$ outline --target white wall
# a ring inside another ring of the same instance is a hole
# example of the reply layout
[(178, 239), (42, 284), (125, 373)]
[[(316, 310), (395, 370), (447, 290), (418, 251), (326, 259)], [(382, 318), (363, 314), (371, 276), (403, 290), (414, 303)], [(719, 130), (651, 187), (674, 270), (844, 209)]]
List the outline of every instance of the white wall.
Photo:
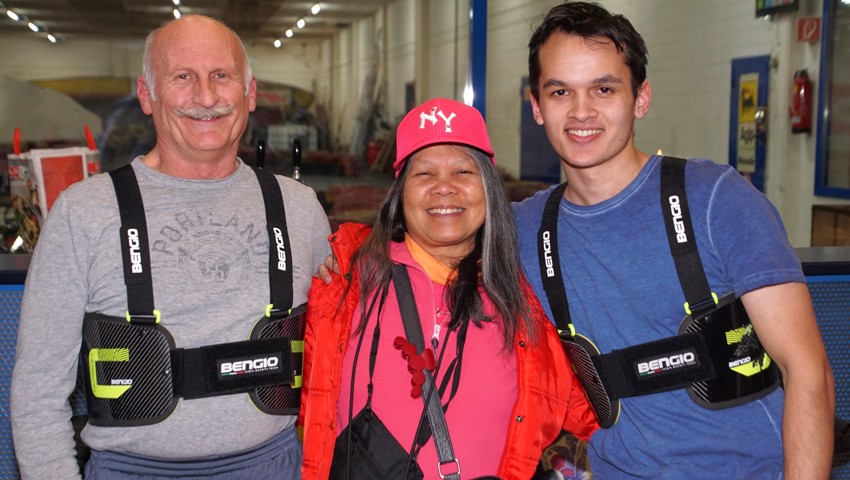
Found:
[[(468, 71), (469, 0), (397, 0), (372, 17), (359, 21), (349, 30), (344, 31), (332, 43), (335, 61), (331, 68), (332, 83), (330, 87), (335, 113), (344, 112), (337, 120), (340, 124), (341, 142), (348, 141), (354, 131), (358, 109), (364, 89), (369, 90), (368, 78), (376, 61), (381, 115), (392, 123), (405, 113), (405, 90), (408, 83), (414, 83), (417, 103), (438, 96), (460, 99)], [(385, 42), (375, 47), (374, 42), (377, 38)]]
[[(834, 198), (814, 196), (816, 143), (817, 127), (816, 123), (811, 134), (792, 135), (787, 113), (791, 97), (793, 75), (796, 70), (806, 68), (813, 82), (815, 96), (824, 85), (819, 77), (820, 59), (820, 42), (809, 44), (796, 41), (797, 16), (785, 16), (774, 21), (772, 31), (772, 59), (774, 63), (771, 73), (769, 122), (771, 133), (768, 138), (768, 157), (766, 187), (767, 195), (780, 211), (792, 242), (796, 246), (808, 246), (811, 242), (811, 212), (813, 204), (848, 204), (848, 202)], [(821, 17), (823, 2), (819, 0), (801, 4), (799, 15)]]
[(387, 42), (386, 89), (386, 107), (387, 120), (393, 122), (405, 113), (405, 88), (407, 83), (416, 82), (415, 71), (418, 52), (416, 42), (416, 24), (410, 12), (415, 9), (416, 0), (402, 0), (391, 4), (388, 8), (386, 35)]
[(142, 42), (104, 41), (91, 40), (52, 44), (43, 39), (24, 34), (20, 35), (0, 35), (0, 74), (21, 80), (44, 80), (75, 77), (85, 77), (138, 75), (141, 71)]
[(520, 135), (521, 79), (527, 75), (528, 42), (536, 24), (554, 3), (537, 1), (524, 2), (505, 0), (488, 1), (488, 16), (487, 105), (486, 109), (488, 128), (499, 165), (518, 178), (520, 167)]
[(321, 44), (292, 42), (279, 49), (274, 48), (272, 44), (246, 45), (246, 49), (255, 77), (260, 80), (295, 86), (304, 90), (316, 93), (316, 81), (321, 75), (324, 64), (324, 53)]
[[(25, 35), (0, 35), (0, 74), (21, 80), (46, 80), (82, 77), (123, 76), (135, 77), (141, 74), (141, 63), (144, 41), (70, 40), (52, 44), (41, 38)], [(279, 50), (270, 45), (246, 45), (246, 49), (255, 74), (258, 79), (292, 85), (309, 91), (313, 90), (315, 80), (321, 75), (322, 45), (291, 42)]]
[(444, 97), (460, 100), (469, 70), (469, 2), (465, 0), (430, 0), (428, 40), (429, 88), (427, 92), (417, 92), (417, 98), (420, 102), (433, 97)]

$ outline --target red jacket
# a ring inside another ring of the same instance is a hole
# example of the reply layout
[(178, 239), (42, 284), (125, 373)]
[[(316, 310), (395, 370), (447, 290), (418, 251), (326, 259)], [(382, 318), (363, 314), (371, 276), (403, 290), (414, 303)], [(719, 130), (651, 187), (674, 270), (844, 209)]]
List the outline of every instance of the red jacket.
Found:
[[(328, 285), (314, 278), (309, 296), (305, 342), (302, 401), (299, 422), (304, 428), (304, 445), (302, 475), (304, 479), (326, 479), (329, 473), (337, 431), (336, 421), (344, 354), (348, 344), (352, 316), (360, 304), (359, 278), (353, 270), (352, 256), (371, 230), (366, 225), (343, 224), (338, 231), (329, 237), (342, 276)], [(597, 426), (587, 400), (563, 352), (557, 333), (527, 283), (523, 281), (522, 288), (528, 299), (533, 317), (546, 334), (536, 345), (529, 341), (525, 333), (516, 333), (514, 349), (517, 359), (518, 393), (497, 475), (504, 480), (529, 478), (533, 475), (543, 450), (556, 439), (562, 428), (587, 441)]]

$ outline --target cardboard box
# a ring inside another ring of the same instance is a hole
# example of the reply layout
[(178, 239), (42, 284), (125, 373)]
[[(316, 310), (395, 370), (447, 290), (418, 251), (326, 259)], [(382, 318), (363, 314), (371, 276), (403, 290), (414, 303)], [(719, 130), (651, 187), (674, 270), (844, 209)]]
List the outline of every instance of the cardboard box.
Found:
[(18, 226), (18, 239), (14, 239), (16, 246), (6, 245), (12, 250), (18, 252), (33, 252), (43, 222), (61, 192), (71, 185), (100, 171), (99, 151), (81, 147), (69, 147), (57, 149), (35, 149), (18, 155), (12, 154), (8, 156), (9, 189), (15, 216)]

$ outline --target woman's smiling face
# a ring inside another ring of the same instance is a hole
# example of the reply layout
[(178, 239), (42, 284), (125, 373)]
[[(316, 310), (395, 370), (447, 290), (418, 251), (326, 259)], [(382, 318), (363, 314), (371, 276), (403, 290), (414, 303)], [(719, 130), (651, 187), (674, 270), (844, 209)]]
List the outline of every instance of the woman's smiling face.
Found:
[(484, 223), (486, 216), (486, 199), (483, 181), (479, 167), (468, 147), (446, 144), (430, 146), (412, 155), (403, 190), (404, 217), (408, 233), (414, 241), (429, 253), (443, 263), (454, 266), (474, 248), (475, 236)]

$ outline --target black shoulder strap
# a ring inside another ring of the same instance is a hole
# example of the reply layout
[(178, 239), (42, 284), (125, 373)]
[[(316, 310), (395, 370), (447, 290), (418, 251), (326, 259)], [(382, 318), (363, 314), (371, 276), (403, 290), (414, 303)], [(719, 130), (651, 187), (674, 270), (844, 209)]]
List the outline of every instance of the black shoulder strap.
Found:
[(124, 272), (124, 280), (127, 292), (128, 306), (128, 321), (143, 324), (154, 324), (158, 322), (158, 315), (155, 310), (151, 272), (148, 234), (143, 203), (140, 191), (132, 166), (129, 164), (109, 172), (116, 193), (121, 221), (120, 234)]
[(686, 159), (664, 156), (661, 165), (661, 203), (670, 249), (685, 297), (687, 313), (697, 316), (704, 311), (710, 311), (717, 302), (710, 289), (699, 254), (685, 190), (685, 181)]
[(571, 319), (563, 277), (561, 271), (557, 238), (557, 228), (559, 207), (567, 186), (566, 182), (553, 189), (548, 198), (544, 209), (540, 228), (537, 235), (538, 243), (538, 254), (540, 265), (540, 272), (543, 285), (553, 315), (553, 319), (559, 331), (571, 334)]
[(263, 195), (269, 240), (269, 276), (271, 295), (271, 310), (280, 311), (287, 311), (293, 306), (293, 256), (289, 239), (283, 199), (279, 184), (274, 175), (262, 169), (254, 168)]
[[(128, 300), (128, 320), (142, 324), (154, 324), (159, 322), (159, 313), (155, 309), (151, 271), (149, 242), (143, 201), (132, 165), (128, 164), (109, 173), (116, 193), (121, 221), (120, 233), (125, 282)], [(293, 301), (293, 260), (287, 228), (283, 198), (279, 183), (273, 174), (254, 168), (263, 196), (269, 240), (269, 264), (270, 304), (266, 315), (274, 311), (290, 311)]]
[[(708, 284), (698, 250), (690, 215), (685, 187), (685, 176), (686, 160), (678, 158), (664, 156), (661, 162), (661, 204), (671, 252), (686, 300), (686, 313), (694, 315), (711, 310), (717, 301)], [(561, 272), (557, 236), (558, 211), (566, 186), (565, 182), (552, 190), (545, 205), (538, 236), (538, 254), (542, 283), (553, 314), (553, 319), (560, 332), (573, 334), (564, 280)]]

